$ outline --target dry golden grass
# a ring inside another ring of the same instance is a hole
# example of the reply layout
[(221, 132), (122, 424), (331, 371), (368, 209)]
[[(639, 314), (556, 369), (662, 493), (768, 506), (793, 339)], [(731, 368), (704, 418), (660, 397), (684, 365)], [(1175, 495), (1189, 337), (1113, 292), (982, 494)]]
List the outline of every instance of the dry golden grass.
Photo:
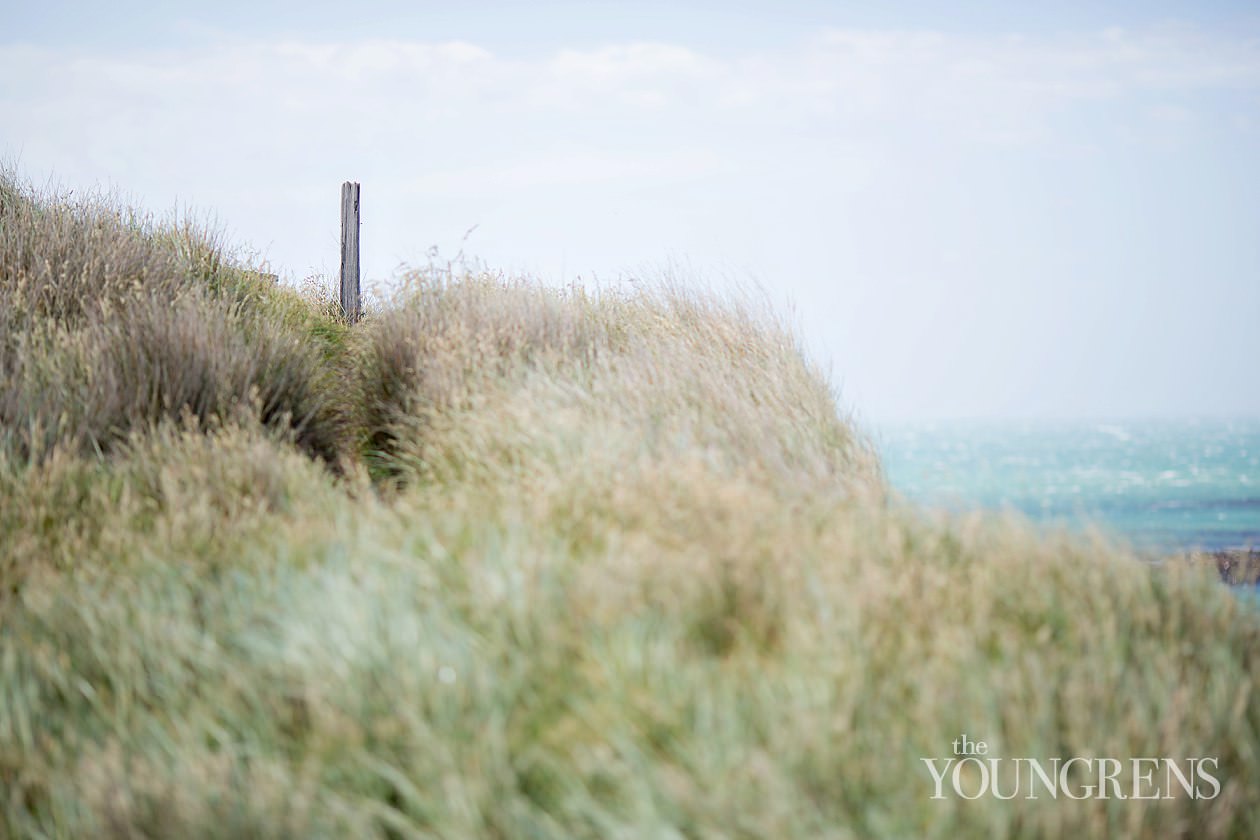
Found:
[(10, 175), (0, 172), (0, 370), (0, 447), (21, 460), (40, 460), (59, 446), (103, 454), (132, 431), (189, 414), (204, 421), (250, 407), (267, 426), (292, 428), (300, 447), (334, 464), (341, 455), (343, 432), (333, 405), (334, 378), (325, 368), (327, 343), (341, 340), (330, 318), (292, 293), (272, 288), (257, 272), (234, 266), (215, 237), (186, 224), (160, 225), (132, 211), (120, 211), (98, 198), (75, 202), (42, 198), (20, 187)]
[[(476, 274), (425, 271), (348, 334), (319, 302), (258, 285), (224, 258), (201, 274), (177, 251), (180, 286), (140, 284), (126, 307), (58, 304), (4, 323), (3, 348), (39, 346), (39, 366), (65, 378), (5, 380), (0, 489), (0, 835), (40, 837), (1022, 837), (1026, 836), (1245, 837), (1260, 834), (1260, 617), (1200, 568), (1141, 564), (1124, 547), (1034, 529), (1000, 517), (929, 518), (886, 492), (877, 461), (784, 328), (760, 308), (671, 290), (595, 295)], [(1215, 799), (929, 799), (933, 787), (922, 757), (946, 757), (962, 731), (1007, 757), (1217, 756), (1222, 791)], [(22, 261), (0, 263), (3, 287), (35, 288)], [(37, 222), (26, 220), (24, 246), (0, 245), (0, 253), (41, 254)], [(13, 186), (4, 184), (0, 240), (10, 236)], [(307, 438), (309, 405), (326, 430), (327, 448)], [(83, 385), (106, 379), (115, 405)]]

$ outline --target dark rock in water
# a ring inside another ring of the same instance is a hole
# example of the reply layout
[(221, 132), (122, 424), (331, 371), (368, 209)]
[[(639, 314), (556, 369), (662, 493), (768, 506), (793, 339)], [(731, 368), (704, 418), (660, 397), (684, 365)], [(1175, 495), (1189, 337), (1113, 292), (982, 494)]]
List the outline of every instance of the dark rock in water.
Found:
[(1260, 583), (1260, 549), (1233, 549), (1213, 552), (1206, 556), (1215, 563), (1222, 580), (1231, 585), (1244, 585), (1251, 586)]

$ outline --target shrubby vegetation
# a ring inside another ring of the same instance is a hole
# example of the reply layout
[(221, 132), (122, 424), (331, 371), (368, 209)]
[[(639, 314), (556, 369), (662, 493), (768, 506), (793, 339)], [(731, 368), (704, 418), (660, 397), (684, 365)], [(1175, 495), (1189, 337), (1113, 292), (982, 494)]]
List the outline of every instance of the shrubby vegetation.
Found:
[[(1256, 836), (1260, 825), (1260, 618), (1202, 572), (1140, 563), (1123, 547), (1036, 531), (1001, 517), (936, 518), (906, 507), (885, 490), (877, 461), (783, 326), (757, 307), (667, 289), (629, 294), (559, 291), (474, 271), (421, 270), (352, 330), (339, 324), (331, 299), (277, 287), (194, 226), (159, 223), (101, 201), (37, 196), (7, 173), (0, 183), (0, 835), (42, 837), (665, 837)], [(946, 757), (961, 732), (986, 739), (994, 756), (1218, 756), (1217, 798), (936, 800), (922, 757)]]

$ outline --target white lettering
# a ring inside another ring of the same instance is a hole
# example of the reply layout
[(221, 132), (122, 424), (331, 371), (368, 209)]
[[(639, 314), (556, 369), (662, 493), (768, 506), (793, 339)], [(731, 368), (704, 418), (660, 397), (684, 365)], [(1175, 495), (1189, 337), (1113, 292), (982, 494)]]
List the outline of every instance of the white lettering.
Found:
[(1014, 788), (1010, 794), (1006, 796), (1002, 795), (999, 788), (998, 780), (1000, 776), (999, 769), (999, 764), (1002, 759), (994, 758), (988, 759), (991, 770), (991, 780), (993, 793), (995, 797), (1001, 800), (1009, 800), (1014, 798), (1018, 795), (1020, 787), (1020, 759), (1014, 759), (1015, 775)]
[(1111, 786), (1112, 794), (1118, 799), (1127, 799), (1121, 788), (1117, 777), (1120, 773), (1121, 763), (1118, 759), (1110, 758), (1101, 758), (1098, 762), (1099, 774), (1098, 791), (1100, 799), (1109, 799), (1106, 788), (1108, 782)]
[(944, 799), (942, 792), (942, 785), (945, 774), (955, 759), (951, 758), (945, 760), (945, 765), (943, 769), (938, 772), (935, 765), (936, 759), (922, 758), (921, 760), (927, 765), (935, 783), (935, 792), (931, 799)]
[[(968, 757), (958, 761), (953, 770), (953, 785), (959, 796), (969, 800), (974, 800), (979, 798), (987, 792), (989, 785), (989, 768), (980, 758)], [(963, 788), (961, 778), (961, 771), (966, 762), (974, 762), (974, 766), (978, 768), (980, 775), (980, 787), (974, 796), (968, 796)]]
[[(1142, 793), (1142, 784), (1153, 785), (1152, 777), (1160, 762), (1158, 758), (1132, 758), (1133, 786), (1132, 799), (1160, 799), (1160, 789), (1156, 788), (1154, 794), (1146, 795)], [(1156, 767), (1143, 774), (1141, 768), (1142, 762), (1152, 762)]]
[(1061, 759), (1054, 757), (1051, 761), (1053, 770), (1053, 774), (1048, 774), (1039, 761), (1035, 759), (1028, 759), (1030, 768), (1029, 780), (1030, 784), (1030, 789), (1026, 799), (1038, 799), (1033, 781), (1035, 777), (1040, 777), (1042, 784), (1050, 794), (1052, 798), (1057, 799), (1058, 788), (1059, 766)]
[(1069, 778), (1069, 770), (1076, 762), (1083, 762), (1088, 770), (1092, 764), (1092, 760), (1080, 757), (1073, 757), (1064, 762), (1060, 771), (1060, 786), (1065, 795), (1072, 799), (1083, 799), (1090, 798), (1094, 791), (1094, 785), (1087, 785), (1083, 787), (1083, 793), (1079, 796), (1073, 794), (1068, 784)]
[(1204, 768), (1206, 764), (1211, 763), (1214, 770), (1218, 770), (1218, 759), (1214, 757), (1208, 757), (1200, 760), (1197, 767), (1197, 773), (1199, 777), (1212, 785), (1213, 791), (1210, 796), (1203, 796), (1198, 790), (1196, 785), (1196, 792), (1199, 798), (1213, 799), (1217, 797), (1222, 789), (1219, 780), (1211, 773), (1206, 772)]
[[(1169, 790), (1164, 798), (1169, 799), (1175, 798), (1172, 791), (1171, 777), (1175, 776), (1186, 794), (1194, 798), (1193, 782), (1184, 775), (1174, 759), (1164, 759), (1166, 767), (1166, 786)], [(1195, 773), (1194, 767), (1195, 760), (1190, 759), (1190, 775), (1192, 779)]]

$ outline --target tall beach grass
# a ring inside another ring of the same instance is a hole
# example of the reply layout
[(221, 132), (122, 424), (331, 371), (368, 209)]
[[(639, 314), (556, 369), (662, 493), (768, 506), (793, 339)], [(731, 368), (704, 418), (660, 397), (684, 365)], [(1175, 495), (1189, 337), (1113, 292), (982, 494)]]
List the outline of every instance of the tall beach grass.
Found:
[[(1252, 837), (1260, 828), (1260, 617), (1197, 567), (1139, 563), (1125, 546), (1040, 531), (1010, 517), (935, 518), (903, 504), (885, 488), (878, 462), (786, 327), (762, 306), (665, 287), (630, 293), (562, 291), (481, 271), (419, 270), (352, 330), (339, 324), (329, 295), (301, 295), (270, 282), (205, 232), (96, 201), (35, 194), (8, 172), (0, 180), (0, 832), (16, 837), (1060, 837)], [(1217, 797), (936, 799), (924, 757), (946, 758), (963, 731), (1004, 757), (1216, 757)]]

